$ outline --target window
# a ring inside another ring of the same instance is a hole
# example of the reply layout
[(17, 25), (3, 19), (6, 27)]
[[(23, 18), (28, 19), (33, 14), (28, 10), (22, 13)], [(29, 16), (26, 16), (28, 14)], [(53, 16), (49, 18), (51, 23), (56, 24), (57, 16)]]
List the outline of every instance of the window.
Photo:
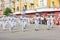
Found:
[(19, 11), (19, 7), (17, 7), (17, 11)]
[(2, 4), (0, 2), (0, 10), (2, 10)]
[(26, 0), (22, 0), (23, 4), (25, 5), (26, 4)]
[(15, 12), (15, 8), (13, 8), (14, 13)]
[(39, 0), (38, 3), (37, 7), (38, 5), (38, 9), (39, 8), (45, 7), (46, 0)]
[(31, 3), (31, 9), (34, 9), (34, 5), (35, 4)]
[(27, 11), (27, 5), (24, 5), (24, 7)]
[(60, 0), (59, 1), (59, 7), (60, 5)]
[(56, 6), (54, 4), (54, 0), (52, 3), (52, 7)]
[(27, 0), (31, 3), (33, 3), (35, 1), (33, 0)]

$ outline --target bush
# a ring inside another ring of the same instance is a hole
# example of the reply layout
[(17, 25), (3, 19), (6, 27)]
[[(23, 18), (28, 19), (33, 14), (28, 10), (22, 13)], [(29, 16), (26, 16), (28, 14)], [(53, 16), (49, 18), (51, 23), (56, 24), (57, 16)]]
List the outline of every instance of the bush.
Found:
[(4, 13), (3, 11), (4, 15), (8, 16), (6, 15), (8, 15), (13, 12), (12, 11), (11, 9), (7, 7), (6, 9), (5, 7)]

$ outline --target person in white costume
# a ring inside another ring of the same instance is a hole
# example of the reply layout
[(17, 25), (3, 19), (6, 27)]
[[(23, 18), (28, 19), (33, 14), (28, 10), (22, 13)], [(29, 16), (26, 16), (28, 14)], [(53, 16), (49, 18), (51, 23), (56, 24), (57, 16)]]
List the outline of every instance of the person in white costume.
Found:
[(41, 25), (42, 24), (43, 24), (44, 19), (42, 15), (40, 18)]
[(2, 21), (3, 23), (2, 18), (2, 17), (0, 17), (0, 27), (2, 27)]
[(22, 32), (26, 31), (24, 30), (26, 26), (27, 22), (24, 14), (23, 13), (21, 19), (20, 17), (21, 21)]
[(16, 23), (15, 19), (13, 18), (15, 17), (10, 17), (9, 20), (10, 25), (9, 30), (11, 32), (13, 32), (13, 28), (15, 27)]
[(3, 20), (2, 22), (3, 24), (2, 23), (3, 30), (6, 30), (7, 20), (7, 16), (3, 16), (2, 19)]
[(47, 28), (49, 31), (50, 28), (51, 20), (49, 15), (46, 19), (47, 21)]
[(51, 22), (51, 28), (55, 27), (54, 26), (54, 21), (53, 23), (54, 17), (52, 16), (50, 16)]
[(39, 29), (39, 16), (37, 14), (35, 18), (34, 16), (35, 24), (35, 31), (38, 31)]
[(49, 30), (53, 27), (54, 23), (53, 20), (55, 19), (51, 16), (49, 16), (45, 19), (47, 19), (47, 29)]

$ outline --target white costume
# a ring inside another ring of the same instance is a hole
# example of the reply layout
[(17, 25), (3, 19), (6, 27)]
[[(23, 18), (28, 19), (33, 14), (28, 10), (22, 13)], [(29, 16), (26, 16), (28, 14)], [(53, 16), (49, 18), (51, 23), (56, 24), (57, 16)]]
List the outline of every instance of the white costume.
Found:
[(3, 22), (1, 17), (0, 20), (0, 27), (2, 27), (2, 22)]
[(53, 23), (54, 17), (51, 16), (50, 19), (51, 17), (51, 28), (53, 28), (54, 22)]
[(40, 17), (40, 21), (42, 25), (43, 23), (44, 18), (42, 17)]
[(36, 17), (34, 18), (35, 22), (35, 29), (39, 29), (38, 25), (39, 27), (39, 17)]
[(9, 30), (11, 33), (16, 24), (16, 22), (14, 18), (15, 17), (10, 17), (9, 21), (10, 25)]
[(27, 21), (26, 23), (26, 18), (25, 17), (21, 17), (21, 20), (22, 32), (24, 32), (24, 28), (26, 27)]
[(51, 19), (49, 18), (47, 18), (47, 29), (50, 29)]
[(3, 26), (3, 30), (7, 29), (6, 28), (7, 22), (7, 17), (2, 17), (3, 23), (2, 21), (3, 25), (1, 26)]
[(54, 18), (51, 17), (51, 16), (47, 18), (47, 27), (49, 30), (52, 26), (53, 28), (54, 22), (53, 23)]

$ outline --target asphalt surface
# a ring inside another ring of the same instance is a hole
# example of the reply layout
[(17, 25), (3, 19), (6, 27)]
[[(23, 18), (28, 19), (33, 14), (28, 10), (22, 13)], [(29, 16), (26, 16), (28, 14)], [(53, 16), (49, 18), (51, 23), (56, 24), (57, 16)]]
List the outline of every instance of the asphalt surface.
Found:
[(8, 29), (4, 31), (4, 29), (3, 31), (1, 26), (0, 29), (0, 40), (60, 40), (60, 25), (54, 25), (54, 28), (50, 30), (47, 30), (46, 25), (41, 25), (40, 23), (39, 27), (39, 31), (35, 31), (34, 28), (35, 30), (35, 26), (36, 25), (32, 24), (28, 26), (27, 26), (25, 30), (25, 32), (23, 32), (21, 31), (21, 27), (17, 26), (19, 27), (15, 27), (13, 31), (15, 31), (11, 33), (11, 31), (10, 33)]

